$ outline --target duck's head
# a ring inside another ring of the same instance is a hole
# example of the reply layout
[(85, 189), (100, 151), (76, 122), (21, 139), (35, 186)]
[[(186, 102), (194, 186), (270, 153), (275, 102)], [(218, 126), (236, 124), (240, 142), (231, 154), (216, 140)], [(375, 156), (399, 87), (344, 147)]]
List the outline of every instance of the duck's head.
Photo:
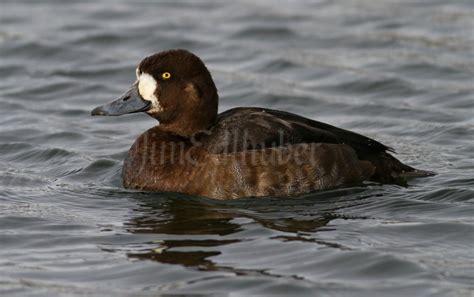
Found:
[(200, 58), (186, 50), (178, 49), (161, 52), (145, 58), (141, 61), (136, 69), (137, 80), (124, 94), (112, 102), (98, 107), (92, 110), (92, 115), (100, 115), (115, 116), (139, 112), (145, 112), (159, 121), (162, 129), (184, 136), (190, 136), (196, 132), (207, 129), (215, 123), (217, 117), (218, 97), (216, 88), (210, 73)]

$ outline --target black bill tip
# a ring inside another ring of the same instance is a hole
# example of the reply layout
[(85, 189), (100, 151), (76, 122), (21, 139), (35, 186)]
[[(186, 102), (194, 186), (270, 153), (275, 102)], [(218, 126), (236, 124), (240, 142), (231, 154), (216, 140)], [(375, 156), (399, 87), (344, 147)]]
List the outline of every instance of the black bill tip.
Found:
[(105, 116), (108, 114), (103, 110), (103, 106), (99, 106), (95, 108), (91, 111), (91, 115), (94, 116)]

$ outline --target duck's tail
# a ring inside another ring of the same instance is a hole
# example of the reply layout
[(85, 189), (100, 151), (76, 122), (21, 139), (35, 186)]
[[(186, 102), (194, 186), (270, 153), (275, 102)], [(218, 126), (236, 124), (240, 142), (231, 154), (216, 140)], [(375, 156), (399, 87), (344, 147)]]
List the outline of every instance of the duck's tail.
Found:
[(409, 167), (413, 170), (409, 171), (405, 171), (400, 173), (398, 173), (398, 176), (407, 178), (426, 177), (433, 176), (438, 174), (432, 171), (416, 169), (411, 167)]
[(403, 163), (391, 155), (387, 154), (389, 157), (390, 161), (396, 164), (393, 169), (395, 170), (391, 173), (396, 176), (408, 178), (423, 177), (427, 177), (436, 175), (436, 173), (432, 171), (417, 169)]
[(407, 179), (407, 178), (426, 177), (436, 175), (436, 173), (431, 171), (417, 169), (403, 163), (388, 153), (385, 152), (380, 155), (376, 157), (371, 155), (371, 158), (367, 158), (376, 168), (375, 172), (371, 179), (372, 180), (378, 182), (387, 183), (391, 183), (393, 182), (398, 183)]

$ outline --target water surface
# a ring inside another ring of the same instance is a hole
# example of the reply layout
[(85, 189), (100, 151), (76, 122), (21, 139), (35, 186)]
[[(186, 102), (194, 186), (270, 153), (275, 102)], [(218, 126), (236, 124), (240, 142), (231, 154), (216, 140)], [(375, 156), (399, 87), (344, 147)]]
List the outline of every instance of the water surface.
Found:
[[(319, 296), (471, 296), (474, 288), (474, 140), (474, 6), (472, 1), (371, 1), (367, 0), (313, 1), (215, 1), (156, 2), (150, 1), (11, 1), (0, 4), (0, 296), (149, 296), (177, 294), (250, 296), (254, 295)], [(289, 111), (368, 135), (396, 149), (398, 158), (411, 165), (440, 173), (435, 177), (412, 180), (409, 187), (375, 185), (315, 193), (295, 199), (270, 198), (224, 202), (175, 194), (151, 194), (128, 191), (121, 187), (120, 172), (123, 158), (136, 136), (157, 123), (143, 114), (112, 118), (90, 118), (90, 109), (119, 95), (134, 79), (136, 64), (145, 56), (168, 48), (187, 48), (202, 57), (210, 68), (220, 92), (222, 111), (235, 106), (261, 106)]]

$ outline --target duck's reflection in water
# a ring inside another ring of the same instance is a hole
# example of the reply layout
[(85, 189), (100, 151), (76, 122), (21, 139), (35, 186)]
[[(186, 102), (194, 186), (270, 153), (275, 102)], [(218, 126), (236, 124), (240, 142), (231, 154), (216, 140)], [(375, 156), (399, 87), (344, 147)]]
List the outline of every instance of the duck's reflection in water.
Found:
[[(343, 204), (363, 201), (359, 197), (354, 199), (363, 189), (358, 188), (350, 190), (339, 190), (323, 196), (299, 199), (284, 199), (268, 198), (227, 202), (212, 201), (207, 199), (186, 197), (177, 195), (158, 196), (144, 195), (140, 200), (139, 205), (134, 211), (135, 217), (129, 220), (125, 225), (128, 232), (136, 234), (149, 235), (156, 235), (156, 239), (142, 244), (138, 249), (133, 248), (126, 253), (132, 259), (152, 260), (168, 264), (176, 264), (203, 270), (229, 270), (229, 268), (221, 266), (213, 261), (213, 257), (220, 255), (227, 245), (246, 242), (263, 237), (280, 242), (296, 241), (305, 242), (310, 242), (332, 248), (344, 249), (346, 248), (335, 243), (318, 240), (315, 232), (322, 229), (329, 230), (328, 224), (332, 219), (341, 217), (334, 211)], [(349, 192), (352, 198), (342, 200), (337, 195)], [(248, 273), (238, 271), (231, 269), (234, 273)], [(252, 248), (250, 242), (247, 248)]]
[(227, 213), (220, 211), (210, 204), (200, 203), (197, 198), (175, 197), (142, 200), (139, 208), (134, 211), (141, 214), (130, 220), (126, 225), (128, 231), (134, 233), (140, 233), (157, 234), (160, 239), (150, 244), (155, 246), (145, 251), (127, 253), (129, 257), (137, 259), (146, 259), (168, 264), (178, 264), (205, 270), (217, 270), (216, 266), (209, 258), (220, 254), (218, 246), (238, 242), (240, 239), (224, 239), (226, 235), (232, 234), (242, 230), (240, 225), (231, 221), (235, 218), (235, 214)]

